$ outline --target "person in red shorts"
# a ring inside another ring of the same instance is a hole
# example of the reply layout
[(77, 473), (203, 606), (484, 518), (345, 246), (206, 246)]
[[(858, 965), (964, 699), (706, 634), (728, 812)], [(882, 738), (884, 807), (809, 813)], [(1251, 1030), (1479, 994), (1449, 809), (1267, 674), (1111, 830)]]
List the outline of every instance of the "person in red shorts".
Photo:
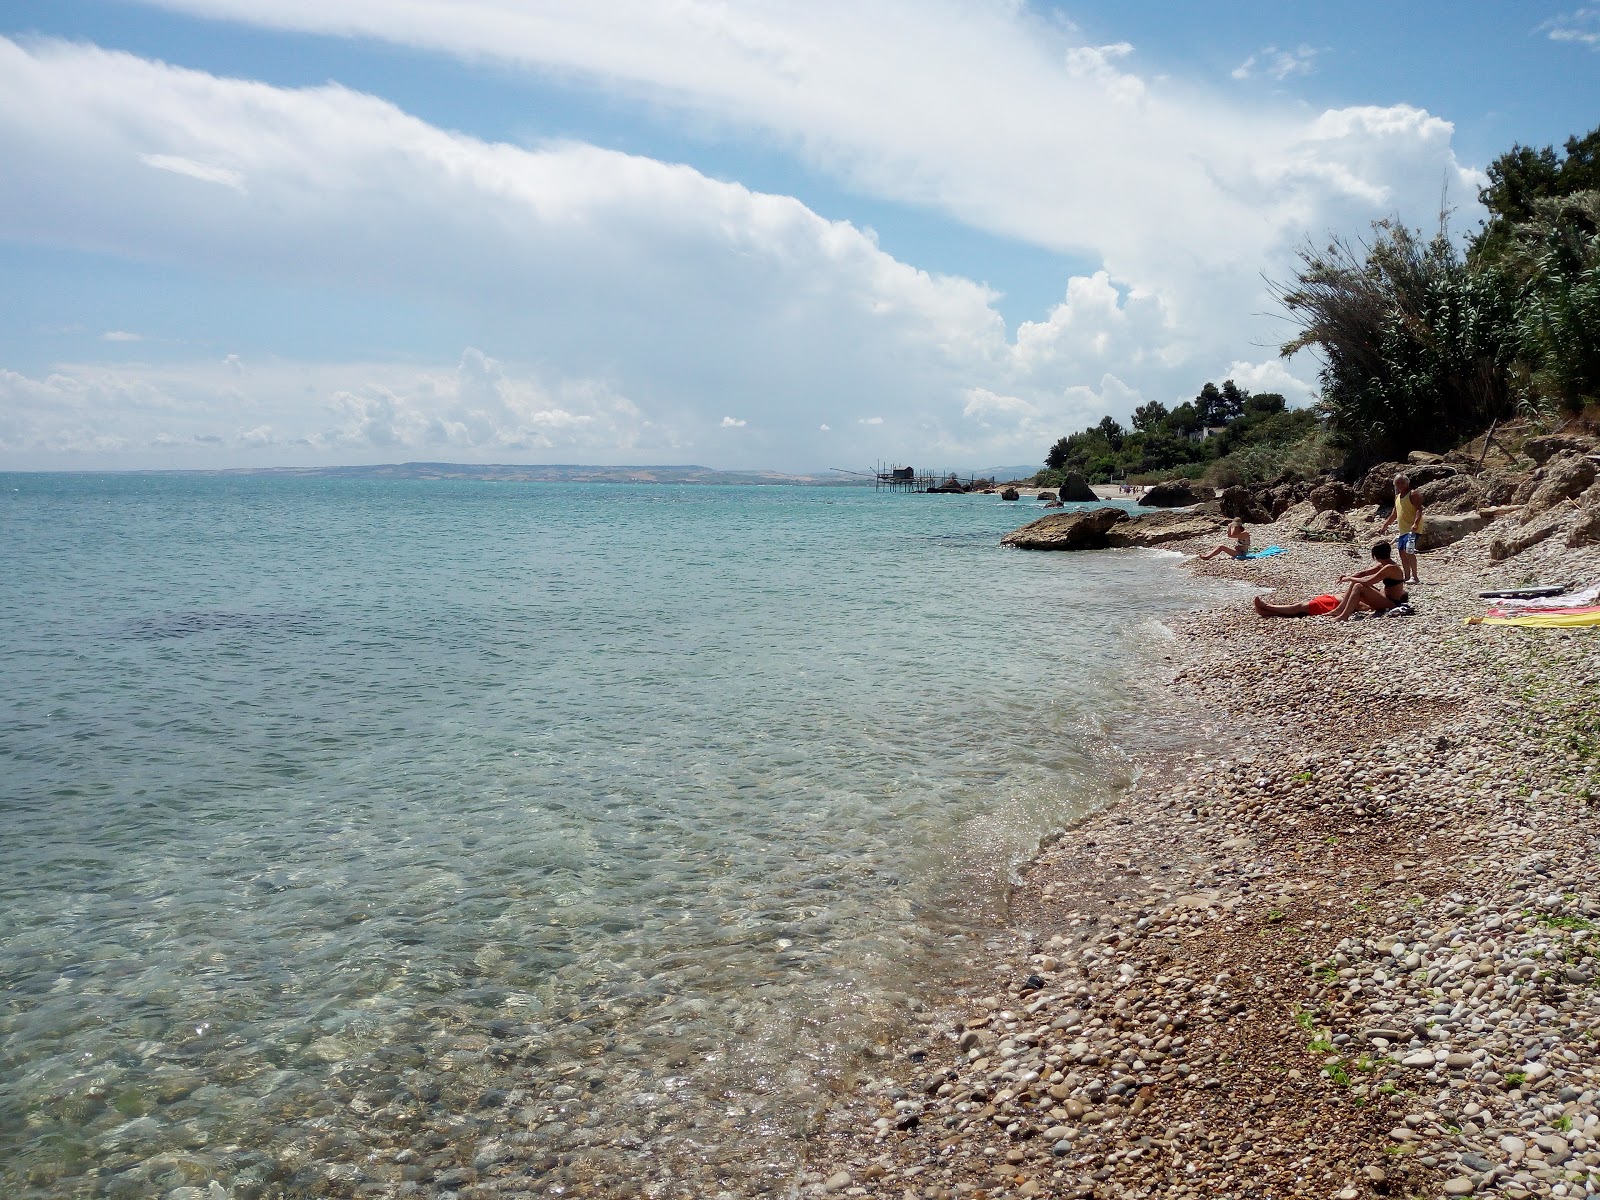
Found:
[(1405, 588), (1403, 570), (1392, 562), (1392, 546), (1386, 541), (1372, 546), (1373, 566), (1364, 571), (1343, 576), (1337, 581), (1349, 585), (1343, 598), (1330, 594), (1319, 595), (1299, 604), (1271, 604), (1258, 597), (1253, 600), (1255, 609), (1261, 617), (1297, 617), (1332, 614), (1337, 621), (1364, 611), (1381, 612), (1404, 605), (1409, 598)]
[(1301, 617), (1331, 613), (1337, 609), (1341, 602), (1339, 596), (1324, 594), (1311, 597), (1306, 601), (1295, 604), (1272, 604), (1265, 601), (1259, 596), (1254, 599), (1254, 607), (1258, 614), (1264, 617)]

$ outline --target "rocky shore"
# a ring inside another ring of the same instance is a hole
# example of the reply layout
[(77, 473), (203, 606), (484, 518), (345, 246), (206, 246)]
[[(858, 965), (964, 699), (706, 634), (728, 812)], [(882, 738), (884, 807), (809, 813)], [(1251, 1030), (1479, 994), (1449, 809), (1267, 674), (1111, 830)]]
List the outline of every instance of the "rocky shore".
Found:
[[(1600, 631), (1467, 626), (1490, 586), (1600, 580), (1600, 548), (1546, 541), (1524, 556), (1496, 563), (1486, 529), (1423, 559), (1414, 616), (1354, 621), (1258, 619), (1246, 601), (1180, 619), (1155, 661), (1166, 703), (1192, 713), (1204, 732), (1187, 758), (1145, 762), (1138, 786), (1043, 850), (1014, 895), (1012, 926), (989, 944), (989, 972), (967, 981), (961, 1003), (935, 1014), (818, 1121), (799, 1193), (913, 1198), (1152, 1197), (1584, 1196), (1600, 1193), (1600, 900), (1594, 819), (1600, 796)], [(1299, 541), (1290, 523), (1255, 528), (1255, 544), (1282, 543), (1289, 553), (1256, 562), (1188, 566), (1301, 599), (1363, 562), (1367, 530), (1352, 544)]]

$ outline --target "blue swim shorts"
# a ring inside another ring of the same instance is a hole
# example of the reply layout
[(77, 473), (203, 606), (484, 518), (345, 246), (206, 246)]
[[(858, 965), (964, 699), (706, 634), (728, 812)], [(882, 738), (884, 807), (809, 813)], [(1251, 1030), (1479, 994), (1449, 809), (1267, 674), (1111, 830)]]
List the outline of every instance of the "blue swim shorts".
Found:
[(1398, 536), (1396, 543), (1397, 552), (1416, 554), (1417, 533), (1405, 533)]

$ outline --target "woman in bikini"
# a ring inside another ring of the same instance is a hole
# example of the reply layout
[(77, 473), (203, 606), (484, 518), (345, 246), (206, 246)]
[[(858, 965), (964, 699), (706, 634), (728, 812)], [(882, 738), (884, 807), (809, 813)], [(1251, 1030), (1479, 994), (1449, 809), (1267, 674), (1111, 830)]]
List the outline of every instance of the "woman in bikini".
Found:
[(1405, 573), (1392, 559), (1392, 545), (1385, 541), (1372, 546), (1373, 566), (1364, 571), (1341, 577), (1339, 582), (1350, 584), (1342, 602), (1332, 615), (1335, 620), (1345, 620), (1360, 611), (1384, 612), (1406, 602), (1409, 598), (1405, 583)]
[(1372, 548), (1374, 566), (1364, 571), (1341, 577), (1338, 582), (1349, 584), (1342, 598), (1334, 594), (1318, 595), (1298, 604), (1272, 604), (1257, 596), (1253, 602), (1256, 612), (1263, 617), (1300, 617), (1330, 614), (1337, 620), (1345, 620), (1356, 612), (1366, 610), (1382, 612), (1408, 602), (1403, 570), (1392, 562), (1392, 549), (1389, 542), (1381, 542)]
[(1199, 560), (1208, 560), (1224, 554), (1235, 559), (1243, 559), (1248, 555), (1250, 548), (1250, 534), (1241, 520), (1235, 519), (1229, 527), (1227, 537), (1234, 539), (1233, 544), (1223, 543), (1206, 553), (1198, 556)]

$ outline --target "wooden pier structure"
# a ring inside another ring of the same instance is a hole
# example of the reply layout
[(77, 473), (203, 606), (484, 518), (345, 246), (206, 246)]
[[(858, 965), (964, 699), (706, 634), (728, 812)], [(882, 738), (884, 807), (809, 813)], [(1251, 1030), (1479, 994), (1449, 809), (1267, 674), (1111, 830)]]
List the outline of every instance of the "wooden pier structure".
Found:
[[(832, 468), (835, 472), (872, 479), (875, 491), (885, 490), (905, 492), (939, 492), (947, 489), (953, 491), (963, 487), (970, 487), (975, 478), (969, 475), (964, 485), (956, 472), (920, 472), (912, 467), (880, 462), (872, 472), (850, 471), (839, 468)], [(951, 487), (952, 482), (959, 486)]]

